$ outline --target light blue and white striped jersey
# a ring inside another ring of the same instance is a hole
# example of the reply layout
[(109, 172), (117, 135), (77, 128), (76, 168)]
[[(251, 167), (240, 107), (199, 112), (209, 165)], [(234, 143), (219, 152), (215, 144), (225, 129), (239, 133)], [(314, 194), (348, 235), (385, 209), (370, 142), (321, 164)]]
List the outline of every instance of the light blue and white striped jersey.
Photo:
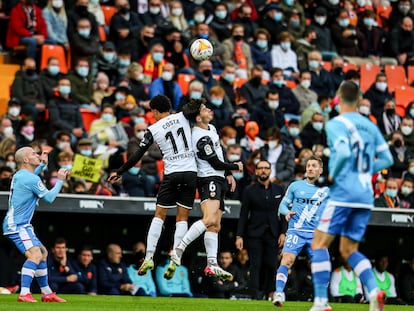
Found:
[(291, 212), (296, 212), (296, 214), (292, 215), (289, 221), (288, 229), (292, 230), (313, 232), (317, 226), (325, 205), (326, 199), (329, 193), (329, 187), (319, 187), (309, 183), (305, 180), (299, 180), (301, 181), (296, 181), (290, 184), (280, 204), (279, 210), (282, 214), (286, 213), (288, 207), (292, 205)]
[(15, 173), (12, 180), (9, 201), (9, 208), (3, 223), (3, 232), (5, 235), (15, 233), (17, 233), (20, 227), (25, 226), (30, 224), (32, 218), (39, 199), (46, 195), (49, 191), (42, 182), (39, 176), (26, 170), (20, 170)]
[(326, 129), (328, 143), (331, 153), (329, 161), (329, 173), (335, 182), (330, 188), (330, 200), (341, 206), (357, 208), (372, 208), (374, 199), (372, 184), (372, 177), (373, 173), (380, 171), (384, 168), (389, 167), (394, 162), (388, 146), (379, 130), (377, 126), (370, 121), (356, 112), (352, 112), (342, 114), (327, 122)]

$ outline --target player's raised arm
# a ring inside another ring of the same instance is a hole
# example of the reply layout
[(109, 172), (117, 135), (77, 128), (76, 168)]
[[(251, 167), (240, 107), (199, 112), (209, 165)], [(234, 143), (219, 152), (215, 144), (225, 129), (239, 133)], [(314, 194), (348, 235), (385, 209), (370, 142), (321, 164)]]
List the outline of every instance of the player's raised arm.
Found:
[(109, 178), (108, 179), (109, 182), (115, 182), (119, 180), (123, 173), (130, 169), (131, 168), (142, 158), (145, 153), (153, 143), (154, 141), (153, 137), (150, 131), (148, 130), (147, 130), (144, 135), (138, 147), (137, 151), (135, 151), (121, 167), (117, 170), (116, 170), (115, 174), (111, 174)]
[(45, 201), (49, 203), (51, 203), (55, 200), (61, 189), (63, 184), (63, 181), (67, 178), (69, 171), (61, 168), (62, 169), (59, 169), (57, 176), (58, 180), (53, 188), (47, 191), (46, 194), (42, 195), (41, 198)]

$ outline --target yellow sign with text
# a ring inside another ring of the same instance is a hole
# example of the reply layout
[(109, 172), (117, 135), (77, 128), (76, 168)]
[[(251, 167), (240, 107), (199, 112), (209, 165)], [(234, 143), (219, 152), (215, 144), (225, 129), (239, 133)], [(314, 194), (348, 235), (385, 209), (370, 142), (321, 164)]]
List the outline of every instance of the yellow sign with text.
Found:
[(94, 159), (83, 156), (79, 154), (76, 154), (73, 162), (73, 166), (71, 174), (71, 177), (80, 178), (90, 181), (95, 182), (95, 183), (99, 181), (101, 173), (103, 166), (103, 161), (99, 159)]

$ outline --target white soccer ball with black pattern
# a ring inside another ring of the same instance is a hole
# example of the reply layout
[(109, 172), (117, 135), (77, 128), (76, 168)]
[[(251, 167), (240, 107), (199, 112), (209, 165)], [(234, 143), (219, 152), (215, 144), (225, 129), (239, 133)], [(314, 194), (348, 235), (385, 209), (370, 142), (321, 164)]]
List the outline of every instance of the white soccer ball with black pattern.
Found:
[(213, 54), (214, 49), (210, 41), (206, 39), (197, 39), (191, 44), (190, 49), (190, 53), (193, 58), (197, 61), (202, 61), (210, 59)]

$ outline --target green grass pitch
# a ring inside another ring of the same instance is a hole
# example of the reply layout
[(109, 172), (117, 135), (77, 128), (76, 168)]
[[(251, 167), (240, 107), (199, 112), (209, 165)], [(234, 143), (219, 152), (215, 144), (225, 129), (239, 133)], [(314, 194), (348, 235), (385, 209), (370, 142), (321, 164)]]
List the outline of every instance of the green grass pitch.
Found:
[[(276, 308), (268, 301), (253, 301), (214, 299), (171, 298), (126, 297), (114, 296), (100, 296), (60, 295), (69, 301), (66, 303), (41, 303), (40, 296), (35, 294), (34, 297), (39, 300), (39, 303), (21, 303), (17, 302), (17, 295), (0, 295), (0, 310), (15, 311), (21, 310), (40, 311), (81, 311), (85, 310), (89, 311), (104, 311), (108, 310), (125, 311), (133, 310), (154, 311), (162, 310), (175, 311), (224, 311), (228, 310), (241, 311), (277, 310), (284, 311), (307, 311), (311, 308), (311, 303), (301, 302), (286, 302), (282, 308)], [(346, 304), (331, 304), (334, 311), (368, 311), (368, 305)], [(414, 311), (414, 306), (394, 306), (390, 305), (385, 307), (385, 311)]]

